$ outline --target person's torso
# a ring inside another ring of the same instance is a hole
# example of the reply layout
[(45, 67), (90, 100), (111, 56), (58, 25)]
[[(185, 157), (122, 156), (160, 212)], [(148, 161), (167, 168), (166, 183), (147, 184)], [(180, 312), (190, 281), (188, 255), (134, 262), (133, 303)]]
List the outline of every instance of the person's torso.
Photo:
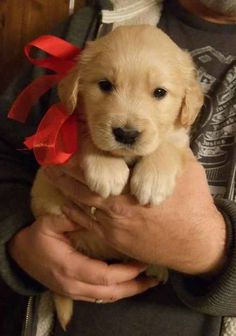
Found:
[(236, 139), (236, 45), (234, 42), (236, 39), (236, 24), (224, 25), (207, 22), (193, 15), (186, 11), (174, 0), (166, 0), (163, 14), (159, 23), (159, 27), (167, 33), (180, 47), (189, 51), (196, 65), (198, 72), (198, 76), (202, 86), (205, 97), (204, 105), (192, 129), (191, 145), (192, 149), (198, 160), (205, 168), (211, 192), (215, 197), (224, 197), (232, 169), (233, 161), (233, 150)]

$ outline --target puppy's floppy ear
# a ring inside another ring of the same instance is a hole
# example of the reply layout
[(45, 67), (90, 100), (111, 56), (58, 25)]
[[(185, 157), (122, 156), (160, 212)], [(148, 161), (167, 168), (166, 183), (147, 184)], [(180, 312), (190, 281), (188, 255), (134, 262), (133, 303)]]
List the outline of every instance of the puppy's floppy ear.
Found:
[(199, 82), (197, 78), (196, 70), (189, 56), (188, 56), (190, 63), (190, 71), (188, 77), (187, 83), (188, 83), (185, 91), (185, 95), (182, 103), (179, 120), (180, 120), (181, 125), (187, 128), (191, 126), (195, 120), (198, 114), (199, 113), (204, 101), (204, 96)]
[(73, 113), (76, 107), (78, 98), (80, 82), (80, 77), (83, 77), (82, 72), (86, 72), (87, 66), (91, 60), (92, 60), (96, 53), (96, 49), (97, 41), (91, 41), (86, 43), (86, 48), (82, 52), (79, 58), (77, 65), (59, 82), (58, 89), (58, 95), (61, 101), (66, 108), (69, 114)]
[(79, 90), (79, 74), (78, 67), (75, 67), (74, 69), (67, 74), (65, 78), (64, 78), (59, 82), (58, 89), (58, 95), (61, 101), (64, 105), (69, 114), (72, 114), (76, 108)]

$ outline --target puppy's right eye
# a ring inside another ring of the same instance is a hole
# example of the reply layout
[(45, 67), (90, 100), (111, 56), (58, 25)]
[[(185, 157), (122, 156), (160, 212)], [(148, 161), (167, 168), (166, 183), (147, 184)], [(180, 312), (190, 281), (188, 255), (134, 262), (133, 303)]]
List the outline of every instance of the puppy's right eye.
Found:
[(153, 96), (158, 99), (159, 99), (159, 100), (163, 98), (167, 95), (167, 91), (165, 89), (161, 88), (156, 88), (153, 93)]
[(100, 80), (98, 83), (98, 85), (101, 90), (101, 91), (106, 92), (111, 92), (113, 89), (114, 88), (112, 84), (112, 83), (108, 80), (103, 79), (105, 80)]

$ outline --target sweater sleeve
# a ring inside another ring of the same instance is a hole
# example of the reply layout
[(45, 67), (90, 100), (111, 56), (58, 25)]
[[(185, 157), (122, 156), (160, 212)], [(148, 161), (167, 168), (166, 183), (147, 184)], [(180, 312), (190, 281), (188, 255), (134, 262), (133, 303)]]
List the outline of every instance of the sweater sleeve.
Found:
[(236, 204), (232, 201), (228, 201), (223, 199), (219, 199), (215, 202), (217, 207), (224, 217), (228, 229), (227, 232), (228, 256), (226, 264), (224, 268), (220, 274), (212, 280), (208, 280), (196, 277), (187, 277), (182, 274), (174, 272), (171, 275), (171, 281), (177, 295), (183, 303), (189, 307), (202, 313), (220, 316), (236, 316), (236, 236)]
[[(0, 195), (0, 275), (5, 282), (14, 290), (20, 294), (27, 295), (37, 294), (42, 291), (43, 287), (20, 269), (10, 257), (7, 252), (7, 244), (17, 232), (34, 221), (30, 208), (30, 192), (34, 177), (37, 169), (37, 165), (31, 152), (26, 150), (21, 150), (23, 147), (22, 143), (25, 138), (35, 132), (38, 122), (51, 104), (57, 100), (55, 89), (41, 97), (38, 104), (32, 109), (30, 118), (24, 125), (7, 118), (8, 111), (19, 93), (31, 82), (40, 75), (46, 74), (44, 70), (36, 68), (33, 66), (28, 66), (23, 72), (9, 87), (0, 98)], [(96, 8), (84, 7), (57, 28), (52, 34), (61, 37), (78, 46), (83, 47), (87, 39), (92, 39), (95, 35), (98, 24), (98, 11)]]
[[(20, 229), (33, 222), (33, 217), (30, 208), (30, 190), (37, 166), (30, 152), (22, 150), (23, 146), (22, 144), (25, 137), (33, 133), (35, 128), (36, 120), (28, 124), (20, 124), (14, 121), (7, 119), (7, 114), (13, 101), (17, 95), (24, 87), (34, 76), (34, 71), (33, 67), (28, 67), (24, 72), (3, 94), (0, 100), (0, 175), (0, 231), (0, 274), (4, 281), (13, 289), (18, 290), (24, 294), (29, 294), (28, 290), (33, 282), (22, 271), (22, 277), (18, 271), (18, 268), (13, 266), (14, 262), (10, 258), (7, 253), (7, 243)], [(43, 104), (39, 104), (34, 112), (39, 115)]]

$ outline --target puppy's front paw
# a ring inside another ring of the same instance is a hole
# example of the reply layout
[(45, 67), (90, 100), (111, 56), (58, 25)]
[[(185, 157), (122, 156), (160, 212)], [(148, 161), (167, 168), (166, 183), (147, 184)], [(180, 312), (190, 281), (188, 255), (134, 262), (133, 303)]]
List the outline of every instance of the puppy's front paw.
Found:
[(148, 204), (157, 205), (164, 201), (173, 192), (175, 185), (176, 178), (178, 174), (178, 170), (173, 167), (173, 168), (166, 171), (160, 167), (156, 164), (147, 162), (145, 160), (141, 160), (137, 165), (134, 170), (131, 180), (130, 185), (131, 192), (138, 200), (142, 205)]
[(128, 180), (129, 176), (129, 169), (124, 160), (118, 158), (108, 157), (90, 156), (85, 159), (83, 163), (83, 167), (86, 180), (89, 188), (103, 197), (106, 198), (111, 195), (119, 195), (123, 190)]

